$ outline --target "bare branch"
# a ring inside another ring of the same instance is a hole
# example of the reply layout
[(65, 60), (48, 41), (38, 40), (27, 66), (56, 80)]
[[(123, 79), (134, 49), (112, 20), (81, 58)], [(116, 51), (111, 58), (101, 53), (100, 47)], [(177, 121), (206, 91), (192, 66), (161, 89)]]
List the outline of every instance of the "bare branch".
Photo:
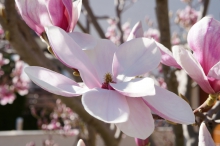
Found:
[(91, 21), (98, 33), (101, 38), (105, 38), (105, 36), (104, 32), (101, 27), (97, 21), (97, 20), (89, 4), (89, 1), (88, 0), (84, 0), (82, 1), (85, 8), (88, 13), (89, 17), (90, 17)]
[(117, 21), (117, 25), (120, 35), (119, 33), (120, 37), (120, 43), (123, 43), (124, 42), (123, 38), (124, 34), (121, 25), (122, 27), (121, 22), (121, 14), (125, 4), (124, 1), (119, 0), (115, 0), (115, 9), (117, 18), (115, 19), (117, 19), (116, 23)]

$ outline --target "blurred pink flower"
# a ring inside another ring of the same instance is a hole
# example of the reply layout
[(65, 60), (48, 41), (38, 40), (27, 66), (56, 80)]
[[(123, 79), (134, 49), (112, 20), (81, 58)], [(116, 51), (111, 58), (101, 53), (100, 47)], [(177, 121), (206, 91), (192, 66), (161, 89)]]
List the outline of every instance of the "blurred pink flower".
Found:
[(24, 74), (23, 70), (25, 66), (24, 62), (20, 60), (19, 60), (15, 62), (15, 67), (12, 73), (12, 77), (13, 77), (12, 81), (15, 92), (16, 91), (22, 96), (26, 95), (28, 92), (30, 80), (27, 76), (28, 75)]
[(151, 28), (150, 28), (145, 32), (144, 33), (144, 37), (148, 38), (152, 38), (156, 41), (159, 42), (160, 40), (160, 33), (157, 29)]
[(42, 35), (40, 34), (45, 31), (43, 27), (52, 26), (57, 26), (68, 32), (71, 32), (74, 28), (78, 20), (80, 14), (82, 2), (82, 0), (79, 0), (72, 2), (72, 0), (15, 0), (17, 6), (20, 13), (22, 17), (29, 27), (33, 29), (38, 35)]
[(181, 26), (185, 28), (189, 28), (196, 23), (199, 15), (199, 12), (193, 9), (192, 7), (188, 6), (183, 10), (178, 10), (177, 12), (177, 16), (175, 20), (175, 22), (180, 24)]
[(175, 31), (172, 35), (171, 41), (172, 45), (179, 45), (181, 41), (177, 33)]
[(208, 130), (204, 122), (200, 125), (199, 134), (199, 141), (198, 146), (216, 146), (211, 136), (209, 131)]
[[(31, 79), (33, 81), (44, 89), (53, 93), (69, 97), (82, 95), (82, 103), (86, 111), (93, 116), (98, 119), (108, 123), (114, 123), (121, 131), (130, 136), (145, 139), (154, 131), (154, 121), (151, 114), (151, 110), (155, 113), (164, 118), (179, 123), (190, 124), (195, 122), (194, 116), (190, 107), (187, 103), (176, 95), (162, 88), (155, 86), (153, 79), (147, 77), (143, 78), (134, 78), (150, 71), (159, 65), (161, 55), (154, 41), (146, 38), (141, 38), (133, 39), (117, 47), (110, 40), (98, 39), (96, 41), (96, 46), (91, 49), (83, 49), (74, 40), (71, 33), (67, 33), (58, 27), (49, 27), (47, 31), (48, 38), (56, 56), (62, 63), (69, 67), (78, 69), (84, 84), (79, 84), (72, 80), (62, 75), (41, 67), (29, 67), (25, 68), (25, 71)], [(80, 43), (88, 44), (87, 39), (83, 39)]]
[(193, 50), (193, 54), (189, 51), (185, 49), (180, 46), (176, 46), (173, 48), (173, 52), (174, 56), (178, 63), (187, 73), (194, 81), (196, 81), (205, 92), (210, 94), (217, 93), (220, 91), (220, 62), (219, 64), (220, 58), (219, 56), (220, 52), (220, 36), (219, 38), (220, 30), (220, 22), (219, 22), (214, 19), (210, 17), (205, 17), (202, 19), (193, 26), (192, 27), (189, 31), (187, 40), (188, 40), (189, 47)]
[(3, 55), (4, 54), (0, 53), (0, 67), (9, 63), (9, 60), (4, 58), (3, 59)]
[(0, 103), (1, 105), (12, 104), (16, 97), (14, 93), (12, 92), (14, 91), (11, 91), (9, 86), (7, 85), (0, 85)]

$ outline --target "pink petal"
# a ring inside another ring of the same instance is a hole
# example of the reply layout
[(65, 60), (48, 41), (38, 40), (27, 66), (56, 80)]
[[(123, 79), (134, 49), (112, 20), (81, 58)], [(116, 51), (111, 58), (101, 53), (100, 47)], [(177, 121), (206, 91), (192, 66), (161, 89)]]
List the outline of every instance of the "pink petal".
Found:
[(113, 57), (115, 52), (118, 48), (109, 40), (99, 39), (98, 41), (97, 39), (97, 44), (94, 49), (84, 50), (84, 51), (87, 55), (90, 60), (91, 64), (92, 63), (96, 70), (98, 75), (98, 79), (100, 83), (103, 83), (104, 81), (104, 76), (108, 73), (112, 74), (112, 67)]
[(89, 114), (102, 121), (109, 123), (116, 123), (125, 122), (128, 118), (129, 112), (129, 108), (127, 104), (126, 98), (122, 95), (112, 90), (107, 90), (99, 88), (95, 88), (97, 89), (93, 89), (86, 93), (82, 95), (82, 103), (85, 109)]
[(156, 94), (157, 95), (151, 96), (147, 96), (143, 97), (143, 98), (145, 102), (152, 111), (161, 117), (167, 120), (182, 124), (191, 124), (195, 123), (195, 117), (191, 108), (188, 103), (181, 98), (175, 94), (169, 91), (158, 86), (155, 86)]
[(154, 69), (158, 66), (160, 62), (161, 56), (160, 52), (156, 45), (154, 41), (146, 38), (138, 38), (127, 42), (119, 46), (119, 48), (115, 54), (113, 61), (113, 73), (115, 78), (116, 76), (118, 80), (124, 80), (125, 77), (132, 77), (144, 74)]
[(122, 123), (117, 123), (116, 126), (124, 133), (129, 136), (138, 138), (142, 139), (146, 139), (148, 137), (153, 133), (154, 129), (154, 121), (151, 112), (151, 110), (146, 106), (141, 98), (129, 98), (128, 96), (127, 101), (129, 106), (130, 112), (129, 116), (127, 121)]
[(210, 133), (207, 128), (204, 122), (200, 125), (199, 134), (199, 142), (198, 146), (215, 146), (215, 144), (210, 134)]
[(50, 92), (55, 94), (69, 97), (83, 95), (81, 94), (85, 93), (88, 89), (80, 87), (76, 82), (62, 75), (52, 71), (45, 68), (32, 66), (33, 67), (27, 67), (24, 69), (26, 73), (33, 82), (42, 88)]
[(219, 92), (220, 90), (220, 62), (219, 62), (213, 66), (209, 71), (208, 75), (207, 76), (209, 80), (209, 82), (211, 86), (214, 90), (215, 92)]
[(194, 81), (196, 81), (203, 90), (208, 93), (214, 93), (214, 91), (210, 85), (208, 81), (207, 77), (204, 72), (203, 69), (197, 60), (193, 57), (192, 53), (188, 51), (180, 46), (174, 46), (173, 49), (174, 58), (175, 58), (177, 62), (186, 72)]
[(220, 50), (220, 22), (219, 22), (213, 18), (209, 17), (204, 17), (204, 18), (197, 22), (190, 30), (187, 37), (188, 43), (190, 47), (194, 52), (195, 58), (199, 61), (201, 65), (204, 70), (205, 74), (207, 75), (211, 67), (215, 65), (216, 63), (220, 61), (220, 56), (219, 58)]
[[(38, 9), (38, 3), (37, 5), (38, 1), (36, 0), (29, 1), (27, 0), (15, 0), (16, 4), (16, 5), (18, 8), (19, 12), (24, 20), (30, 28), (34, 30), (39, 35), (44, 31), (44, 27), (38, 23), (40, 23), (40, 22), (38, 17), (40, 16), (36, 16), (39, 14), (38, 11), (39, 7)], [(45, 12), (46, 7), (42, 8), (44, 9), (43, 12)], [(35, 16), (33, 16), (35, 13), (36, 10), (36, 14)], [(31, 5), (29, 4), (30, 2), (31, 4)], [(46, 13), (45, 15), (47, 15)], [(30, 7), (32, 8), (29, 8)]]
[[(72, 10), (71, 7), (72, 9), (72, 0), (62, 0), (64, 1), (58, 0), (46, 0), (46, 5), (48, 10), (48, 14), (50, 17), (53, 25), (57, 26), (65, 30), (66, 32), (69, 26), (68, 21), (69, 13), (68, 11), (69, 9)], [(65, 15), (66, 11), (68, 16)], [(64, 4), (65, 2), (66, 6)], [(70, 14), (72, 12), (71, 10)], [(67, 9), (65, 8), (68, 7)]]
[(135, 38), (143, 37), (143, 30), (141, 22), (140, 21), (136, 23), (132, 29), (127, 39), (127, 41), (129, 41)]
[(172, 52), (167, 48), (163, 45), (157, 42), (156, 43), (161, 52), (161, 63), (165, 65), (175, 67), (181, 69), (181, 67), (176, 61), (173, 56)]
[(207, 77), (212, 77), (216, 79), (220, 80), (220, 62), (216, 63), (209, 71)]
[(71, 68), (75, 68), (79, 70), (81, 76), (84, 82), (89, 88), (100, 87), (101, 87), (101, 83), (99, 83), (97, 79), (97, 75), (94, 67), (87, 56), (82, 50), (70, 36), (69, 34), (68, 34), (63, 30), (57, 27), (53, 26), (54, 27), (49, 27), (46, 31), (49, 41), (52, 47), (55, 54), (59, 60), (67, 66)]
[(92, 36), (88, 34), (84, 33), (76, 32), (72, 32), (68, 34), (70, 35), (69, 36), (76, 42), (77, 42), (78, 45), (81, 49), (86, 50), (90, 49), (94, 49), (97, 44), (97, 39), (96, 39)]
[(131, 80), (127, 82), (114, 83), (110, 83), (111, 86), (117, 91), (122, 94), (126, 96), (133, 97), (140, 97), (150, 95), (155, 95), (154, 82), (154, 80), (146, 77), (147, 78), (136, 78)]
[(74, 8), (73, 8), (72, 4), (72, 0), (62, 0), (62, 2), (65, 8), (65, 11), (63, 13), (65, 14), (68, 25), (68, 26), (65, 30), (68, 32), (73, 32), (71, 31), (75, 28), (72, 26), (72, 17)]
[(82, 0), (76, 0), (78, 1), (74, 1), (72, 4), (73, 9), (72, 12), (72, 22), (70, 26), (70, 31), (73, 30), (76, 25), (78, 20), (80, 16), (82, 4)]

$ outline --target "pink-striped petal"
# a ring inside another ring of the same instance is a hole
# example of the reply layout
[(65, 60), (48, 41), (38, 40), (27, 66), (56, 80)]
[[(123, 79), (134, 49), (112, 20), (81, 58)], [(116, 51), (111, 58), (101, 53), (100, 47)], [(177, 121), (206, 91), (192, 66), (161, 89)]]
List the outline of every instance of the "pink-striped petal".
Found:
[(97, 44), (97, 39), (96, 39), (92, 36), (88, 34), (77, 32), (73, 32), (69, 33), (69, 36), (76, 42), (77, 42), (78, 45), (81, 49), (86, 50), (90, 49), (94, 49)]
[(198, 146), (216, 146), (210, 134), (210, 133), (207, 128), (204, 122), (200, 125), (199, 134), (199, 142)]
[(62, 0), (63, 5), (65, 8), (65, 12), (62, 12), (65, 14), (68, 26), (65, 30), (68, 32), (73, 32), (71, 31), (75, 28), (73, 27), (72, 26), (72, 17), (74, 8), (72, 6), (72, 0)]
[(170, 121), (182, 124), (191, 124), (195, 123), (195, 117), (191, 108), (188, 103), (181, 98), (175, 94), (169, 91), (158, 86), (155, 86), (156, 94), (153, 96), (147, 96), (143, 97), (144, 101), (153, 112), (163, 118)]
[(127, 104), (126, 98), (122, 95), (112, 90), (107, 90), (99, 88), (95, 88), (97, 89), (93, 89), (86, 93), (82, 95), (82, 103), (85, 109), (89, 114), (102, 121), (109, 123), (118, 123), (127, 121), (129, 114), (129, 108)]
[(196, 58), (199, 62), (204, 70), (205, 74), (207, 75), (212, 66), (213, 66), (218, 62), (220, 61), (220, 56), (219, 58), (220, 50), (220, 22), (210, 17), (205, 17), (199, 21), (194, 25), (192, 27), (189, 31), (187, 39), (188, 43), (190, 47), (194, 52), (194, 54)]
[(49, 17), (45, 3), (45, 1), (41, 0), (42, 1), (32, 0), (15, 0), (17, 6), (20, 14), (21, 14), (22, 17), (31, 29), (32, 28), (39, 36), (44, 30), (44, 26), (51, 26), (52, 24)]
[(122, 123), (117, 123), (116, 126), (124, 133), (129, 136), (138, 138), (142, 139), (146, 139), (148, 137), (153, 133), (154, 129), (154, 121), (152, 116), (151, 111), (145, 104), (141, 98), (131, 98), (127, 97), (127, 101), (129, 106), (130, 112), (129, 116), (127, 121)]
[(204, 72), (203, 69), (199, 63), (194, 57), (191, 52), (187, 51), (187, 50), (180, 46), (174, 46), (173, 49), (174, 58), (175, 58), (177, 62), (186, 72), (193, 80), (197, 82), (202, 89), (207, 93), (214, 93), (214, 91), (210, 85), (208, 81), (207, 77)]
[(176, 61), (173, 56), (172, 52), (167, 48), (163, 45), (155, 41), (157, 45), (161, 52), (161, 63), (165, 65), (175, 67), (181, 69), (181, 67)]
[(71, 21), (72, 19), (70, 26), (70, 31), (74, 29), (80, 16), (81, 9), (82, 5), (82, 0), (77, 0), (73, 2), (72, 5), (72, 9), (73, 7), (72, 12), (72, 18)]
[(161, 54), (154, 41), (146, 38), (138, 38), (127, 42), (119, 46), (119, 48), (116, 52), (114, 56), (113, 63), (113, 74), (115, 78), (116, 76), (118, 80), (125, 80), (126, 77), (132, 77), (144, 74), (154, 69), (159, 65), (161, 57)]
[(126, 96), (133, 97), (140, 97), (150, 95), (155, 95), (154, 80), (146, 77), (147, 78), (136, 78), (131, 80), (127, 82), (111, 83), (110, 82), (111, 87), (112, 87), (117, 91), (122, 94)]
[(74, 68), (78, 69), (82, 78), (84, 82), (89, 88), (100, 87), (101, 87), (101, 84), (98, 80), (96, 71), (94, 67), (87, 56), (82, 50), (76, 42), (70, 37), (68, 33), (67, 33), (63, 30), (57, 27), (53, 26), (54, 27), (49, 27), (46, 31), (50, 44), (52, 47), (54, 53), (60, 61), (70, 68)]
[(84, 93), (89, 90), (85, 87), (82, 87), (80, 86), (74, 81), (62, 75), (52, 71), (45, 68), (32, 66), (33, 67), (26, 67), (25, 70), (26, 73), (33, 82), (42, 88), (50, 92), (55, 94), (69, 97), (82, 95)]
[(116, 45), (111, 42), (110, 40), (100, 39), (98, 41), (97, 39), (97, 44), (94, 49), (84, 50), (84, 51), (87, 55), (91, 62), (95, 68), (97, 72), (99, 82), (102, 83), (104, 82), (104, 78), (107, 72), (108, 73), (112, 74), (112, 67), (113, 57), (116, 50), (118, 49)]
[(143, 30), (141, 22), (140, 21), (136, 23), (132, 29), (127, 39), (127, 41), (129, 41), (135, 38), (143, 37)]
[[(72, 0), (44, 0), (46, 1), (46, 5), (48, 10), (48, 15), (50, 16), (52, 24), (61, 28), (65, 30), (66, 32), (68, 28), (69, 26), (68, 20), (69, 14), (68, 9), (66, 9), (66, 7), (70, 7), (69, 9), (71, 9), (72, 4)], [(65, 3), (66, 5), (63, 4)]]

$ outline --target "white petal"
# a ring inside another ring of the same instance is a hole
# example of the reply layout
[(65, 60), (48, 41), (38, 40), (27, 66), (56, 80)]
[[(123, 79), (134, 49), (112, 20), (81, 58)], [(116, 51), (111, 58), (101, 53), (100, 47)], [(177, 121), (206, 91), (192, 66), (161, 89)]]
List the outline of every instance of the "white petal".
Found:
[(99, 39), (98, 41), (97, 39), (97, 44), (94, 49), (86, 50), (83, 51), (87, 54), (87, 55), (90, 60), (91, 64), (92, 63), (96, 70), (98, 75), (99, 82), (102, 83), (104, 82), (104, 76), (108, 73), (112, 74), (112, 67), (113, 57), (116, 50), (118, 49), (117, 46), (110, 41), (109, 40)]
[(85, 50), (89, 49), (93, 49), (97, 44), (97, 40), (92, 36), (88, 34), (84, 33), (76, 32), (73, 32), (69, 33), (69, 35), (78, 45), (81, 49)]
[(150, 95), (155, 95), (154, 80), (146, 77), (147, 78), (136, 78), (131, 80), (127, 82), (121, 82), (114, 84), (116, 83), (110, 83), (111, 86), (117, 91), (122, 94), (126, 96), (133, 97), (140, 97)]
[(44, 89), (50, 92), (55, 94), (69, 97), (82, 95), (84, 93), (89, 90), (85, 86), (83, 87), (79, 86), (76, 82), (62, 75), (52, 71), (45, 68), (40, 67), (36, 67), (32, 66), (33, 67), (26, 67), (24, 70), (31, 80), (39, 86)]
[(200, 125), (199, 134), (199, 142), (198, 146), (215, 146), (215, 144), (210, 134), (210, 133), (207, 128), (204, 122)]
[(115, 54), (113, 61), (113, 73), (115, 77), (118, 76), (117, 79), (120, 80), (124, 80), (124, 77), (132, 77), (144, 74), (154, 69), (159, 65), (161, 57), (161, 54), (154, 41), (146, 38), (136, 38), (138, 39), (133, 39), (119, 46), (119, 48)]
[(208, 77), (212, 77), (216, 79), (220, 80), (220, 62), (219, 62), (213, 66), (209, 71), (208, 76), (207, 74)]
[(172, 48), (173, 50), (174, 57), (178, 63), (186, 72), (192, 79), (198, 83), (203, 90), (207, 93), (214, 93), (214, 91), (210, 85), (208, 81), (207, 77), (204, 72), (203, 69), (197, 60), (193, 57), (192, 53), (188, 51), (180, 46), (175, 46)]
[(143, 30), (141, 22), (140, 21), (136, 23), (132, 29), (127, 39), (127, 41), (131, 41), (129, 40), (136, 38), (143, 37)]
[(152, 111), (161, 117), (162, 117), (167, 120), (182, 124), (191, 124), (195, 123), (195, 117), (191, 108), (188, 103), (181, 98), (175, 94), (169, 91), (158, 86), (155, 86), (156, 94), (153, 96), (149, 96), (143, 97), (143, 98), (145, 102)]
[(127, 121), (123, 123), (117, 123), (116, 126), (123, 132), (127, 135), (133, 137), (143, 139), (145, 139), (151, 135), (154, 130), (154, 121), (150, 110), (147, 106), (143, 101), (142, 98), (131, 98), (127, 97), (127, 101), (130, 109), (130, 112), (129, 117)]
[(122, 95), (112, 90), (107, 90), (99, 88), (95, 88), (97, 89), (93, 89), (86, 93), (82, 95), (82, 103), (85, 109), (89, 114), (102, 121), (109, 123), (116, 123), (125, 122), (128, 118), (129, 112), (129, 108), (127, 104), (126, 98)]
[(100, 84), (97, 79), (97, 75), (96, 71), (94, 67), (87, 56), (82, 50), (76, 42), (70, 37), (68, 33), (67, 33), (63, 30), (57, 27), (53, 26), (54, 27), (48, 27), (46, 30), (46, 31), (49, 41), (54, 53), (60, 61), (68, 67), (78, 69), (82, 78), (84, 82), (89, 88), (99, 87), (101, 86), (101, 82)]
[(172, 66), (174, 67), (182, 69), (181, 68), (181, 67), (176, 61), (173, 56), (172, 52), (167, 48), (163, 45), (155, 41), (155, 42), (160, 50), (161, 52), (162, 57), (161, 58), (161, 63), (168, 66)]

